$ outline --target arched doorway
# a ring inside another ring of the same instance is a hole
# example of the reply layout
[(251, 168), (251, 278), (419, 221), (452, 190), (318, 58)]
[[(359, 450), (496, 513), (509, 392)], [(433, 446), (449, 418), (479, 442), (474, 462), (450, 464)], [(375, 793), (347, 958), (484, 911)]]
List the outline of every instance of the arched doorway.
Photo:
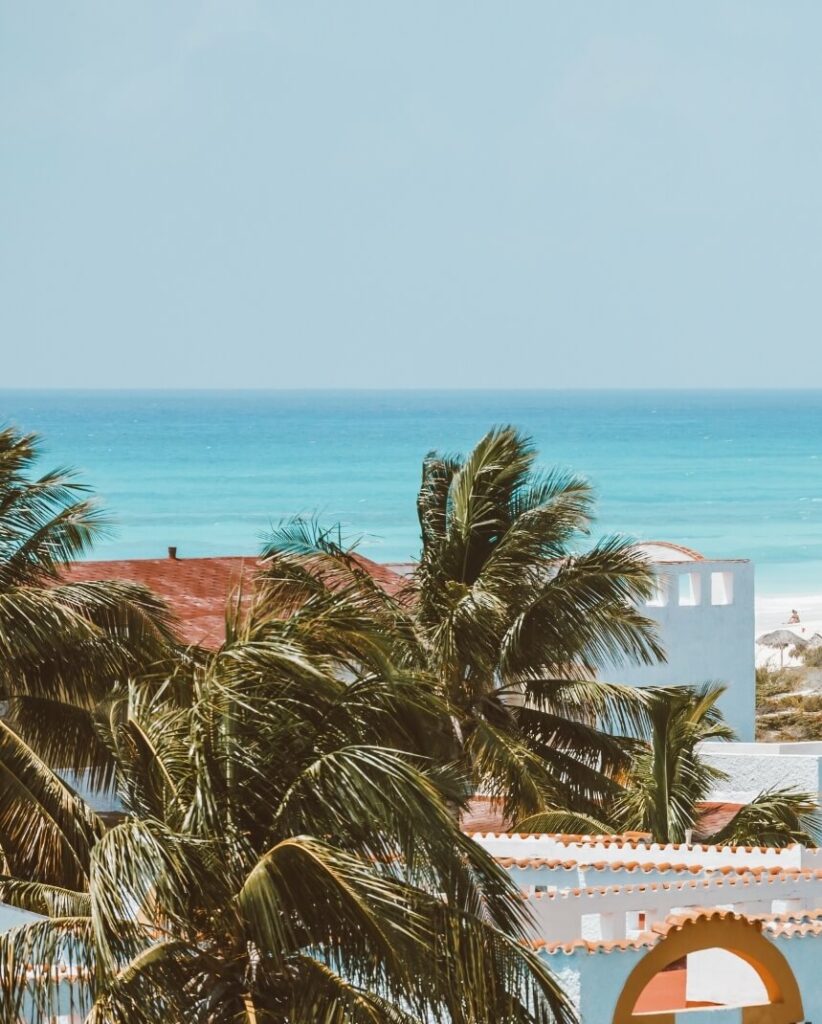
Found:
[(761, 934), (761, 923), (728, 914), (709, 914), (690, 919), (673, 928), (649, 951), (628, 976), (615, 1008), (612, 1024), (675, 1024), (684, 1010), (647, 1013), (637, 1011), (637, 1002), (648, 985), (662, 972), (689, 954), (711, 949), (720, 949), (737, 956), (755, 971), (766, 993), (766, 1001), (741, 1008), (741, 1020), (746, 1024), (800, 1024), (804, 1019), (801, 996), (791, 968), (782, 953)]

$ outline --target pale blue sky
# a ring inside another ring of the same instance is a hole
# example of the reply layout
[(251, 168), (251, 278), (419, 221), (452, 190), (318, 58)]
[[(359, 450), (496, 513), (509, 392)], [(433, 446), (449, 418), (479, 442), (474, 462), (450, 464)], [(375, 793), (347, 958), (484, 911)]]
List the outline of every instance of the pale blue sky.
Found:
[(334, 2), (0, 0), (0, 386), (503, 386), (821, 386), (822, 216), (822, 4), (817, 0), (638, 2)]

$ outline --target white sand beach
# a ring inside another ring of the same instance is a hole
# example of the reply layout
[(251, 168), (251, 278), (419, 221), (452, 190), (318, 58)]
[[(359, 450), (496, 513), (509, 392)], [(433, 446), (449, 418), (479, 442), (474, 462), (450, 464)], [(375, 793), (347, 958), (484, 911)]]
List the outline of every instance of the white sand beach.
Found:
[[(755, 633), (756, 637), (776, 629), (788, 629), (802, 639), (809, 640), (817, 633), (822, 634), (822, 594), (793, 597), (783, 595), (757, 597), (755, 605)], [(756, 645), (756, 665), (769, 664), (774, 667), (780, 665), (780, 655), (778, 650)], [(786, 650), (784, 660), (785, 666), (800, 664), (797, 660), (789, 657)], [(799, 616), (799, 623), (792, 623), (788, 621), (794, 608)]]

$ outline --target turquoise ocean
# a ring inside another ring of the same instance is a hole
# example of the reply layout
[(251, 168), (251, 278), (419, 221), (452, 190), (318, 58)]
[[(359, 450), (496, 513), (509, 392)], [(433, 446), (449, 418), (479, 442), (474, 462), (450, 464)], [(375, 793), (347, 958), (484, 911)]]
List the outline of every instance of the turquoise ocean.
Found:
[(492, 424), (513, 423), (535, 439), (543, 466), (566, 466), (590, 477), (600, 498), (595, 533), (620, 532), (637, 538), (674, 540), (716, 557), (747, 557), (756, 561), (758, 594), (822, 594), (822, 391), (706, 391), (447, 391), (45, 392), (0, 390), (0, 420), (45, 435), (44, 469), (58, 463), (77, 467), (117, 522), (114, 535), (96, 548), (96, 558), (158, 557), (175, 544), (181, 556), (255, 553), (266, 530), (286, 516), (316, 513), (326, 524), (340, 523), (344, 537), (360, 538), (360, 551), (380, 561), (413, 559), (419, 545), (414, 503), (421, 461), (427, 450), (466, 451)]

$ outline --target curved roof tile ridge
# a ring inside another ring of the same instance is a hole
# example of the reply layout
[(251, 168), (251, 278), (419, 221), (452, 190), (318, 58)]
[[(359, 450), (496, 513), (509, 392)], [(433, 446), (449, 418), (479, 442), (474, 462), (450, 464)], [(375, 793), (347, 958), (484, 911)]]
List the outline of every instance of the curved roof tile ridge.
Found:
[(769, 930), (769, 935), (776, 939), (783, 939), (800, 938), (808, 936), (822, 935), (822, 922), (812, 922), (793, 924), (789, 924), (781, 926), (777, 929)]
[(748, 915), (762, 921), (767, 925), (778, 925), (788, 923), (810, 921), (818, 921), (822, 922), (822, 908), (794, 910), (774, 913), (767, 913)]
[(822, 908), (805, 910), (789, 911), (773, 914), (762, 914), (748, 915), (750, 921), (758, 921), (761, 925), (763, 930), (772, 938), (791, 938), (822, 934)]
[(746, 921), (761, 930), (763, 924), (758, 919), (744, 915), (735, 911), (719, 907), (702, 907), (700, 908), (690, 908), (681, 912), (667, 915), (665, 919), (652, 925), (651, 931), (661, 937), (666, 935), (673, 930), (679, 930), (688, 924), (698, 920), (735, 920)]
[(674, 542), (655, 540), (641, 540), (635, 543), (634, 547), (638, 548), (649, 547), (657, 547), (680, 553), (687, 556), (687, 560), (700, 561), (706, 561), (705, 556), (700, 552), (686, 546)]
[(685, 850), (699, 852), (720, 852), (727, 851), (734, 853), (781, 855), (786, 852), (794, 850), (799, 844), (792, 843), (781, 847), (764, 847), (760, 846), (694, 843), (656, 843), (650, 840), (650, 835), (641, 833), (629, 833), (621, 835), (609, 835), (521, 832), (467, 832), (468, 836), (476, 841), (513, 840), (527, 841), (548, 840), (563, 846), (594, 846), (617, 847), (632, 850), (643, 849), (656, 852)]
[(606, 953), (636, 949), (650, 948), (656, 944), (658, 937), (644, 934), (631, 939), (607, 940), (592, 940), (576, 939), (568, 941), (550, 941), (542, 939), (531, 940), (528, 945), (536, 951), (551, 954), (561, 953), (572, 954), (578, 950), (590, 953)]
[(698, 908), (680, 913), (668, 915), (664, 921), (654, 924), (650, 930), (631, 939), (609, 940), (590, 940), (578, 939), (571, 941), (551, 941), (540, 939), (531, 940), (529, 944), (534, 950), (551, 955), (559, 953), (572, 954), (578, 950), (593, 954), (648, 948), (653, 947), (672, 931), (681, 929), (699, 919), (714, 920), (724, 920), (729, 919), (746, 921), (759, 930), (762, 930), (762, 922), (728, 910), (717, 907)]
[[(572, 898), (590, 898), (612, 894), (630, 894), (636, 892), (683, 892), (688, 889), (719, 889), (725, 887), (741, 887), (773, 885), (781, 881), (801, 882), (822, 880), (822, 870), (804, 870), (798, 876), (790, 871), (776, 875), (770, 874), (763, 878), (751, 878), (749, 874), (738, 874), (734, 877), (721, 876), (698, 879), (694, 878), (674, 881), (650, 882), (639, 884), (596, 886), (566, 888), (522, 894), (529, 899), (550, 901)], [(756, 914), (750, 916), (759, 919), (775, 919), (782, 915)], [(797, 911), (792, 913), (798, 915), (810, 913)], [(822, 916), (822, 910), (817, 912)]]
[(506, 869), (559, 870), (586, 870), (651, 874), (688, 873), (695, 875), (703, 874), (710, 877), (734, 875), (738, 876), (793, 877), (807, 877), (822, 878), (822, 869), (801, 868), (793, 866), (731, 865), (714, 866), (702, 864), (630, 861), (592, 861), (533, 857), (523, 858), (508, 856), (495, 856), (496, 862)]
[(650, 833), (631, 832), (619, 834), (581, 834), (537, 832), (489, 832), (474, 831), (466, 833), (472, 838), (490, 840), (498, 839), (525, 840), (533, 840), (546, 839), (565, 845), (622, 845), (634, 848), (638, 845), (652, 845)]

